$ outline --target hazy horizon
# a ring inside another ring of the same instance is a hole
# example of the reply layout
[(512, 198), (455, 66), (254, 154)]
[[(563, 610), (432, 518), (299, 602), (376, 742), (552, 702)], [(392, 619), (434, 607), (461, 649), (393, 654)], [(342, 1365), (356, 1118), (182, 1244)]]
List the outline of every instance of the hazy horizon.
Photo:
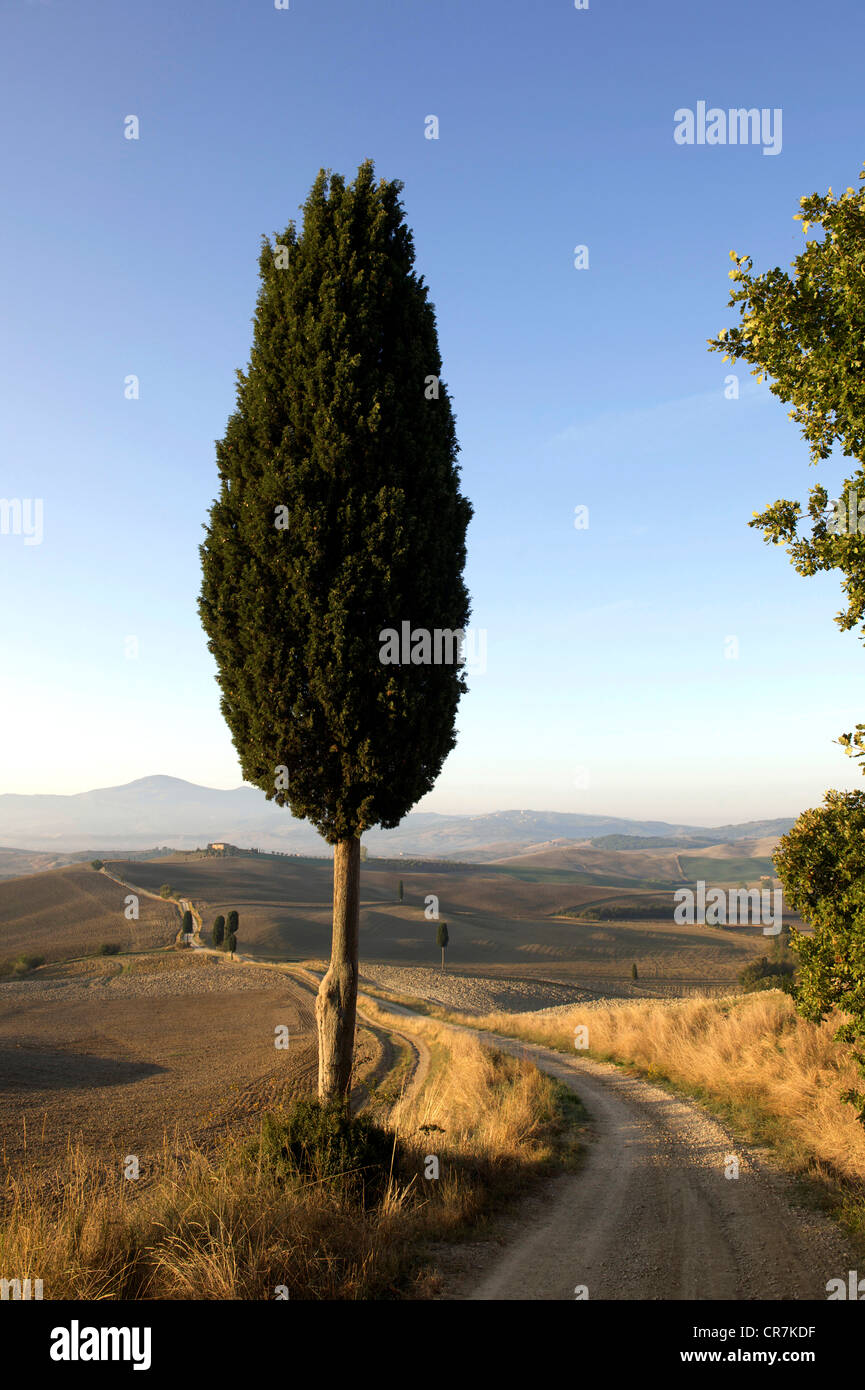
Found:
[[(590, 807), (564, 811), (553, 807), (525, 805), (492, 806), (457, 811), (439, 807), (433, 808), (420, 803), (407, 814), (433, 814), (445, 817), (454, 816), (472, 817), (521, 813), (528, 814), (575, 815), (601, 819), (644, 820), (664, 821), (672, 825), (693, 825), (711, 828), (792, 817), (798, 813), (794, 810), (773, 814), (733, 816), (721, 821), (696, 822), (677, 817), (633, 815)], [(151, 773), (124, 783), (110, 783), (100, 786), (82, 787), (70, 792), (16, 792), (8, 793), (0, 792), (0, 796), (54, 795), (73, 796), (128, 788), (139, 783), (162, 781), (179, 782), (197, 789), (231, 792), (241, 790), (251, 790), (260, 794), (263, 807), (267, 804), (264, 792), (252, 784), (241, 781), (230, 786), (217, 786), (211, 783), (200, 783), (168, 773)], [(287, 816), (292, 817), (288, 808), (281, 808)]]

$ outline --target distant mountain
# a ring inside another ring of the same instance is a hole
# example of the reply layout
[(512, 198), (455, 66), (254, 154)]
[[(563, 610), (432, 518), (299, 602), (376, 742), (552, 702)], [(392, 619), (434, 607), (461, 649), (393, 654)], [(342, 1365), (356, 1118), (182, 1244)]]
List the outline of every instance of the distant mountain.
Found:
[(248, 785), (229, 790), (204, 787), (169, 776), (151, 776), (120, 786), (67, 795), (0, 795), (0, 844), (45, 848), (81, 849), (142, 848), (165, 845), (175, 848), (195, 848), (217, 838), (241, 845), (326, 853), (326, 847), (314, 828), (293, 818), (290, 813), (268, 802), (260, 791)]
[[(151, 776), (124, 785), (74, 794), (0, 795), (0, 844), (55, 852), (140, 850), (159, 845), (189, 850), (219, 839), (244, 847), (326, 856), (331, 851), (313, 827), (266, 800), (262, 792), (248, 785), (229, 790), (204, 787), (168, 776)], [(511, 810), (476, 816), (413, 812), (395, 830), (372, 830), (363, 837), (371, 855), (467, 859), (480, 862), (610, 835), (685, 839), (710, 843), (783, 834), (793, 823), (792, 817), (711, 828), (583, 814)]]

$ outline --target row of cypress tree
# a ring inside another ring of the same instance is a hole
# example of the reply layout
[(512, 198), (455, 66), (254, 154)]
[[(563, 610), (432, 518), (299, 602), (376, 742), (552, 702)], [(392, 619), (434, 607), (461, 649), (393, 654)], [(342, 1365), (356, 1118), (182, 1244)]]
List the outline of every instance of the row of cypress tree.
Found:
[(220, 914), (214, 920), (211, 936), (213, 946), (217, 949), (221, 948), (229, 952), (233, 953), (236, 949), (239, 921), (239, 916), (237, 910), (231, 910), (228, 914), (227, 922), (224, 915)]

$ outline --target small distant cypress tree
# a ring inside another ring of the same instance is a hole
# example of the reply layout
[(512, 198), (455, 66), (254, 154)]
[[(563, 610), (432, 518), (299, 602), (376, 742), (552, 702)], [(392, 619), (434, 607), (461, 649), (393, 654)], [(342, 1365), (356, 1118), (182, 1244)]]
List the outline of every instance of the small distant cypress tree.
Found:
[(192, 934), (194, 930), (194, 923), (191, 911), (187, 909), (183, 912), (182, 919), (182, 928), (181, 926), (182, 935)]
[(638, 980), (638, 968), (636, 962), (633, 962), (631, 970), (631, 976), (633, 980)]
[(221, 914), (214, 919), (212, 931), (212, 943), (215, 948), (221, 947), (223, 943), (225, 934), (225, 917)]
[[(330, 964), (318, 992), (319, 1094), (323, 1100), (347, 1099), (351, 1088), (358, 976), (360, 837), (370, 827), (393, 828), (433, 786), (455, 741), (454, 720), (465, 682), (460, 653), (446, 661), (416, 658), (413, 633), (464, 633), (470, 610), (463, 574), (471, 505), (460, 492), (456, 434), (427, 287), (414, 269), (415, 252), (396, 181), (375, 183), (373, 161), (366, 161), (353, 182), (321, 169), (306, 202), (301, 234), (292, 221), (274, 245), (265, 240), (259, 260), (260, 282), (249, 367), (238, 374), (237, 405), (216, 451), (221, 484), (201, 549), (203, 582), (198, 610), (218, 669), (221, 704), (246, 780), (314, 826), (334, 849), (333, 935)], [(390, 636), (411, 631), (412, 658), (395, 657)]]
[(226, 925), (226, 934), (236, 939), (239, 931), (239, 918), (237, 910), (231, 910), (228, 914)]
[(404, 898), (404, 885), (402, 879), (399, 882), (398, 892), (399, 900), (402, 902)]
[(446, 922), (440, 922), (437, 928), (437, 932), (436, 936), (437, 944), (441, 949), (442, 955), (442, 968), (445, 968), (445, 952), (449, 942), (448, 926)]

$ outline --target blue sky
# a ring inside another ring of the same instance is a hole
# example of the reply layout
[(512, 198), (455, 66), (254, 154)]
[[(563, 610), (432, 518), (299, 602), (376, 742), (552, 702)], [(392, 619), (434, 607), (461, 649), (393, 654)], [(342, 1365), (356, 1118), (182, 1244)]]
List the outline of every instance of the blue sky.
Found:
[[(739, 400), (725, 399), (726, 366), (705, 341), (734, 318), (726, 307), (730, 248), (753, 255), (756, 269), (788, 264), (803, 240), (792, 216), (803, 193), (856, 184), (865, 154), (861, 0), (733, 0), (722, 6), (595, 0), (582, 12), (569, 0), (398, 0), (293, 0), (286, 12), (263, 0), (84, 5), (10, 0), (0, 19), (3, 174), (0, 496), (44, 500), (43, 543), (1, 534), (0, 792), (73, 792), (162, 772), (221, 787), (242, 781), (196, 612), (201, 526), (217, 487), (213, 445), (234, 405), (234, 371), (248, 361), (260, 235), (284, 229), (322, 165), (352, 177), (363, 158), (405, 185), (403, 199), (433, 303), (462, 450), (463, 486), (476, 508), (468, 543), (474, 627), (487, 630), (487, 669), (474, 675), (458, 719), (459, 743), (423, 809), (462, 812), (527, 806), (710, 823), (796, 813), (832, 786), (859, 786), (859, 775), (832, 740), (864, 717), (862, 643), (832, 622), (842, 602), (837, 575), (805, 580), (746, 521), (778, 496), (802, 496), (820, 474), (832, 494), (841, 466), (814, 468), (785, 408), (741, 368)], [(782, 109), (782, 147), (676, 144), (673, 113), (698, 105)], [(139, 140), (123, 138), (127, 115), (139, 117)], [(127, 375), (139, 377), (139, 400), (124, 399)], [(588, 246), (589, 269), (575, 269), (575, 246)], [(439, 117), (439, 139), (425, 139), (426, 116)], [(579, 505), (589, 506), (588, 530), (573, 526)]]

